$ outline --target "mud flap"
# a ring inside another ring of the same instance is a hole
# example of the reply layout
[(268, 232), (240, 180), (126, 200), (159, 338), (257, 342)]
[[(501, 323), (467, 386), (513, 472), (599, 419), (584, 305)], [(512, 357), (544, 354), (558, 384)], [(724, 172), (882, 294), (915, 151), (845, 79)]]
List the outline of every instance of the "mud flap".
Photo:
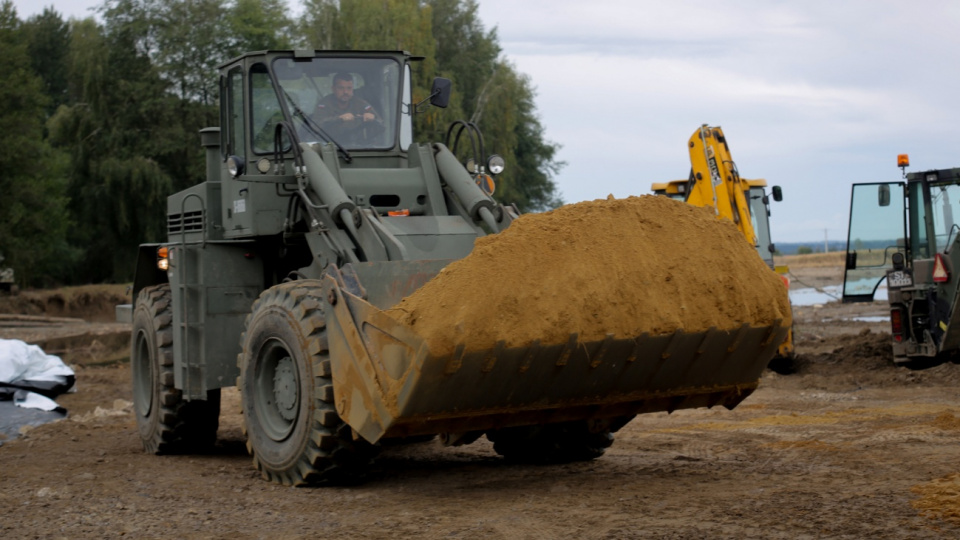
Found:
[(617, 417), (640, 413), (715, 406), (735, 407), (757, 387), (759, 377), (789, 330), (779, 324), (763, 328), (744, 325), (738, 329), (662, 335), (618, 336), (611, 334), (598, 341), (582, 341), (575, 332), (563, 344), (541, 344), (539, 340), (522, 347), (507, 348), (503, 341), (486, 350), (467, 351), (460, 345), (452, 354), (441, 356), (431, 354), (423, 337), (384, 314), (380, 309), (342, 288), (333, 275), (322, 279), (337, 413), (366, 440), (444, 432), (480, 431), (514, 426)]

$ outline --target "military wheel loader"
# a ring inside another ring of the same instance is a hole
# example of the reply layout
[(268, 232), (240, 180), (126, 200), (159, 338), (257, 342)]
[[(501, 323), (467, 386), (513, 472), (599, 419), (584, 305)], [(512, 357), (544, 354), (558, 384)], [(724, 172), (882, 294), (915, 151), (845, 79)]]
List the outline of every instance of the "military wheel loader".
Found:
[(956, 270), (960, 264), (960, 250), (957, 246), (960, 225), (954, 216), (960, 216), (960, 169), (955, 168), (906, 173), (910, 158), (905, 154), (897, 156), (905, 181), (853, 184), (852, 189), (842, 302), (871, 302), (886, 279), (894, 363), (913, 369), (922, 369), (960, 359), (960, 330), (954, 320), (960, 300)]
[[(467, 444), (486, 434), (500, 455), (525, 462), (596, 459), (612, 443), (612, 434), (638, 413), (720, 405), (732, 408), (750, 394), (787, 330), (774, 325), (662, 335), (609, 335), (601, 341), (579, 341), (571, 328), (571, 341), (442, 353), (430, 351), (423, 336), (384, 313), (430, 280), (451, 262), (469, 255), (477, 238), (504, 230), (518, 217), (515, 209), (491, 198), (482, 156), (467, 169), (446, 145), (413, 143), (413, 116), (425, 107), (447, 105), (450, 81), (436, 79), (428, 103), (411, 100), (411, 63), (421, 60), (404, 52), (271, 51), (246, 54), (220, 66), (221, 126), (200, 131), (207, 158), (207, 181), (168, 197), (168, 240), (140, 247), (133, 288), (135, 305), (118, 309), (118, 317), (133, 318), (132, 364), (135, 413), (144, 449), (155, 454), (200, 451), (216, 442), (221, 388), (239, 386), (248, 449), (263, 477), (289, 485), (362, 477), (383, 442), (438, 436), (445, 445)], [(329, 106), (334, 79), (353, 81), (353, 92), (377, 112), (324, 126), (315, 115), (320, 105)], [(485, 167), (495, 172), (503, 167), (491, 160)]]

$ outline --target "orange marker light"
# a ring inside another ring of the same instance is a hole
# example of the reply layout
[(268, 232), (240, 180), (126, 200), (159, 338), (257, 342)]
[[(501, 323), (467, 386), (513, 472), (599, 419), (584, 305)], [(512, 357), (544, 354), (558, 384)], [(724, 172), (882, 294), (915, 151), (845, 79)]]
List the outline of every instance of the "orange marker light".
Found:
[(488, 195), (492, 195), (495, 191), (496, 186), (493, 178), (488, 175), (480, 175), (475, 180), (478, 186)]
[(168, 257), (168, 248), (166, 247), (159, 247), (157, 251), (158, 258), (162, 259)]
[(897, 166), (900, 167), (908, 167), (909, 165), (909, 158), (908, 154), (899, 154), (897, 157)]
[(403, 217), (411, 215), (409, 209), (402, 209), (404, 210), (392, 211), (388, 211), (388, 216), (393, 217)]

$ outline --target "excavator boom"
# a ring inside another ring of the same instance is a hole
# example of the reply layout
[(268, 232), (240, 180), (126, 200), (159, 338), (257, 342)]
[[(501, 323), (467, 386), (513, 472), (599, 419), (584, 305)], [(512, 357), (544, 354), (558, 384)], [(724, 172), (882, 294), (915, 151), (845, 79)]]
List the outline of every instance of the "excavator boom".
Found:
[(692, 169), (691, 173), (689, 194), (685, 202), (695, 206), (712, 207), (718, 216), (732, 220), (751, 245), (757, 246), (758, 240), (751, 221), (749, 207), (743, 192), (749, 188), (740, 177), (721, 128), (703, 124), (690, 138), (688, 144)]

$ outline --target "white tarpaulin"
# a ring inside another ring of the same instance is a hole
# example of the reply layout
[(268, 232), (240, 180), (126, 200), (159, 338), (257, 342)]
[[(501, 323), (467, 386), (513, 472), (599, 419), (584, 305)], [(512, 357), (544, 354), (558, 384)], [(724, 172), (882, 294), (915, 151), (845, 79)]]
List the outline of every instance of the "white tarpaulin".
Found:
[(40, 347), (17, 340), (0, 339), (0, 382), (11, 383), (19, 381), (64, 381), (63, 377), (74, 376), (73, 370), (66, 366), (59, 357), (46, 354)]
[[(46, 354), (40, 347), (17, 340), (0, 339), (0, 386), (9, 390), (16, 389), (23, 391), (36, 391), (51, 397), (67, 390), (72, 386), (74, 379), (74, 372), (57, 356)], [(45, 410), (50, 410), (50, 400), (25, 396), (14, 399), (18, 406), (39, 408)]]

